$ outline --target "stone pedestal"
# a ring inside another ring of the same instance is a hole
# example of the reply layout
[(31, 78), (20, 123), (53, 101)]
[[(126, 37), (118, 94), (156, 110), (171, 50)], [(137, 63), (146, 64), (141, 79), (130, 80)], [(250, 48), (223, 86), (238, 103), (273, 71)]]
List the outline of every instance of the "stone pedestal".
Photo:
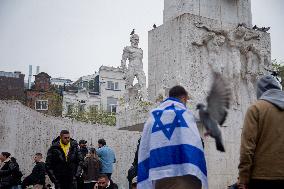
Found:
[(120, 104), (119, 107), (116, 117), (116, 126), (119, 130), (138, 131), (142, 132), (143, 130), (144, 124), (146, 121), (149, 115), (149, 111), (154, 107), (155, 107), (154, 103), (153, 103), (146, 101), (140, 101), (138, 100), (132, 103)]
[[(217, 189), (224, 188), (237, 181), (237, 168), (239, 160), (239, 151), (241, 131), (245, 112), (250, 103), (255, 100), (255, 84), (257, 79), (265, 73), (264, 67), (270, 67), (270, 37), (268, 33), (256, 31), (237, 24), (223, 23), (218, 20), (206, 18), (191, 14), (183, 14), (167, 22), (153, 30), (149, 31), (148, 65), (149, 96), (150, 100), (155, 100), (162, 88), (166, 87), (170, 88), (178, 83), (187, 89), (192, 99), (191, 106), (194, 107), (199, 102), (205, 102), (213, 78), (211, 73), (214, 71), (220, 72), (231, 84), (233, 99), (228, 118), (221, 130), (223, 136), (226, 153), (221, 153), (216, 150), (214, 139), (208, 138), (204, 139), (210, 189)], [(203, 131), (200, 126), (201, 136)]]
[(173, 19), (185, 13), (188, 13), (216, 20), (220, 22), (237, 24), (240, 23), (244, 23), (248, 26), (252, 26), (251, 5), (251, 0), (164, 0), (164, 23)]
[(119, 130), (138, 131), (142, 132), (143, 130), (144, 124), (148, 117), (149, 113), (150, 109), (151, 111), (151, 106), (145, 106), (143, 107), (137, 104), (137, 105), (131, 107), (131, 106), (124, 105), (120, 106), (116, 116), (117, 123), (116, 121), (116, 126)]
[[(215, 189), (226, 188), (237, 181), (237, 174), (238, 170), (240, 138), (244, 116), (247, 108), (256, 98), (256, 90), (255, 86), (257, 79), (265, 73), (265, 68), (271, 67), (270, 35), (267, 33), (251, 29), (251, 21), (250, 0), (244, 0), (165, 0), (164, 20), (164, 24), (148, 32), (148, 100), (153, 102), (160, 97), (160, 94), (177, 84), (184, 86), (188, 91), (191, 98), (190, 106), (194, 111), (196, 104), (200, 102), (205, 103), (213, 78), (213, 71), (221, 73), (226, 80), (230, 83), (232, 91), (232, 101), (227, 120), (221, 128), (226, 152), (222, 154), (216, 150), (215, 141), (211, 138), (204, 138), (207, 164), (209, 185), (210, 189)], [(142, 131), (141, 127), (147, 119), (147, 112), (141, 113), (138, 106), (135, 108), (129, 109), (125, 109), (123, 114), (118, 115), (118, 123), (119, 127), (131, 130), (137, 129)], [(199, 125), (199, 130), (203, 137), (204, 128)]]

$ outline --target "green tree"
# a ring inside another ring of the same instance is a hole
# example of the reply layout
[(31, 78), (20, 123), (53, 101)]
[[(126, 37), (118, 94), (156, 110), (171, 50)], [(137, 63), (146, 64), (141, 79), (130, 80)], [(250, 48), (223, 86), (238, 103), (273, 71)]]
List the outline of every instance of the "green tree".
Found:
[(79, 107), (75, 106), (74, 106), (72, 110), (69, 114), (66, 115), (66, 117), (80, 121), (88, 123), (105, 125), (114, 126), (116, 125), (116, 115), (113, 113), (107, 112), (102, 110), (102, 108), (99, 110), (93, 110), (89, 109), (85, 111), (79, 111)]
[(278, 61), (275, 59), (273, 60), (272, 61), (272, 66), (274, 70), (275, 70), (278, 75), (279, 80), (281, 81), (282, 89), (284, 89), (284, 62), (282, 61)]

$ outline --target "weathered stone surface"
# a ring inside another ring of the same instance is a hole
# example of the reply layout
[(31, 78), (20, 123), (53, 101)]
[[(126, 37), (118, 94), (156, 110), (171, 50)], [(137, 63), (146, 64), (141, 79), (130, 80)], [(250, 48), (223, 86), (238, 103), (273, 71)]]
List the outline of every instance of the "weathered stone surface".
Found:
[[(126, 88), (124, 97), (121, 101), (117, 109), (116, 121), (116, 125), (118, 129), (125, 130), (138, 131), (142, 131), (144, 123), (146, 119), (152, 103), (147, 102), (146, 78), (145, 74), (143, 70), (143, 61), (142, 63), (143, 55), (143, 50), (138, 47), (139, 40), (139, 36), (136, 34), (132, 34), (130, 38), (131, 46), (124, 47), (122, 56), (121, 65), (122, 70), (124, 70), (124, 76), (126, 83)], [(138, 83), (134, 84), (134, 78), (137, 78)], [(127, 60), (129, 61), (128, 66), (127, 65)]]
[[(122, 58), (121, 62), (121, 66), (124, 71), (124, 76), (126, 83), (126, 94), (125, 99), (126, 103), (132, 103), (136, 101), (139, 97), (145, 100), (147, 99), (146, 84), (146, 76), (143, 70), (143, 61), (142, 63), (143, 55), (143, 51), (142, 49), (138, 47), (139, 41), (139, 37), (137, 34), (133, 34), (130, 38), (131, 46), (126, 46), (123, 50)], [(137, 78), (138, 82), (137, 84), (133, 85), (134, 80), (135, 76)], [(129, 60), (128, 66), (127, 67), (126, 61)]]
[(154, 104), (147, 102), (141, 101), (137, 101), (136, 103), (130, 106), (126, 104), (120, 104), (118, 107), (118, 111), (116, 115), (116, 125), (117, 129), (123, 130), (134, 131), (138, 131), (142, 132), (143, 130), (144, 124), (147, 119), (149, 115), (149, 111), (154, 107)]
[(251, 5), (251, 0), (164, 0), (164, 23), (173, 19), (185, 13), (188, 13), (208, 18), (218, 20), (219, 22), (232, 23), (238, 24), (239, 23), (244, 23), (248, 26), (252, 26)]
[(33, 163), (32, 157), (36, 152), (40, 152), (45, 155), (52, 141), (59, 133), (63, 129), (68, 129), (71, 133), (71, 137), (77, 140), (83, 139), (87, 140), (89, 145), (92, 143), (97, 148), (97, 142), (99, 138), (104, 138), (109, 146), (114, 149), (117, 161), (114, 167), (113, 179), (117, 183), (125, 188), (127, 187), (127, 182), (126, 178), (127, 172), (134, 158), (134, 153), (136, 149), (137, 142), (140, 135), (138, 132), (118, 131), (115, 127), (95, 125), (87, 124), (63, 118), (58, 118), (50, 116), (47, 116), (30, 109), (15, 101), (0, 101), (0, 151), (8, 151), (15, 157), (16, 157), (24, 174), (28, 174), (32, 171)]
[[(168, 88), (178, 83), (187, 86), (195, 101), (203, 101), (207, 90), (211, 84), (212, 75), (210, 74), (212, 70), (219, 71), (226, 77), (235, 83), (240, 83), (240, 88), (248, 83), (254, 84), (255, 79), (260, 75), (264, 73), (264, 67), (269, 67), (270, 61), (270, 37), (268, 33), (254, 31), (243, 27), (239, 28), (235, 25), (223, 24), (215, 20), (204, 18), (189, 14), (185, 14), (153, 30), (149, 31), (149, 89), (148, 89), (150, 100), (154, 101), (162, 87)], [(254, 100), (254, 91), (248, 88), (240, 90), (242, 94), (238, 94), (239, 99), (243, 95), (250, 96), (249, 101), (243, 98), (238, 100), (246, 101), (245, 104)], [(238, 29), (243, 30), (245, 35), (238, 37), (234, 37), (238, 33)], [(195, 26), (199, 23), (203, 25), (200, 27)], [(201, 80), (204, 85), (199, 85)], [(207, 27), (211, 31), (206, 31)], [(238, 78), (238, 82), (234, 81)], [(254, 37), (256, 34), (258, 37)]]
[[(236, 181), (237, 177), (237, 169), (239, 154), (240, 137), (244, 115), (249, 104), (255, 100), (255, 83), (258, 78), (265, 73), (264, 67), (270, 67), (270, 37), (268, 33), (252, 30), (242, 25), (220, 22), (219, 20), (211, 19), (190, 14), (183, 14), (148, 32), (149, 39), (148, 58), (148, 75), (149, 87), (148, 89), (150, 100), (153, 101), (159, 96), (160, 92), (177, 84), (184, 86), (188, 90), (191, 97), (190, 105), (193, 109), (198, 102), (205, 102), (207, 94), (210, 88), (212, 80), (212, 71), (220, 72), (231, 84), (232, 92), (232, 104), (227, 121), (221, 129), (224, 141), (226, 153), (219, 153), (216, 149), (214, 140), (210, 138), (205, 138), (205, 152), (207, 161), (209, 185), (211, 189), (216, 189), (225, 188)], [(202, 127), (200, 127), (200, 133), (204, 132)]]

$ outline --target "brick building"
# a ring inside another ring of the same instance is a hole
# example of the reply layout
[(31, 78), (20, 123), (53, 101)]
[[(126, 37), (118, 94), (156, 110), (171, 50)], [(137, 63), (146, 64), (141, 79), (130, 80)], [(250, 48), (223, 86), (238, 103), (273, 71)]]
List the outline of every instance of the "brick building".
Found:
[(25, 98), (24, 91), (24, 79), (25, 75), (20, 72), (8, 72), (0, 71), (0, 100), (18, 100), (23, 102)]
[(35, 82), (31, 89), (26, 91), (26, 105), (31, 108), (42, 113), (43, 113), (55, 116), (60, 116), (62, 112), (62, 98), (58, 92), (51, 86), (50, 78), (51, 78), (47, 73), (43, 72), (40, 73), (36, 75), (35, 76)]

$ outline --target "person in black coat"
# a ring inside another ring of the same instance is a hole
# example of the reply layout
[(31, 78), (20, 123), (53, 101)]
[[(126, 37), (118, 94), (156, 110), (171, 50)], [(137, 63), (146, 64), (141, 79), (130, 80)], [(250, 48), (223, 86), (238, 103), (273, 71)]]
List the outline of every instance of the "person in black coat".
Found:
[(53, 142), (47, 153), (46, 162), (46, 170), (49, 176), (51, 181), (55, 184), (55, 189), (75, 189), (77, 184), (77, 179), (80, 175), (79, 170), (83, 170), (79, 167), (83, 164), (83, 158), (79, 149), (78, 148), (78, 143), (74, 140), (70, 138), (69, 130), (62, 130), (59, 137), (56, 138)]
[(83, 157), (85, 158), (88, 153), (87, 142), (86, 140), (80, 140), (79, 143), (79, 149)]
[[(79, 143), (79, 149), (83, 157), (84, 159), (88, 153), (87, 142), (86, 140), (80, 140)], [(77, 189), (84, 189), (84, 181), (82, 177), (79, 177), (77, 180)]]
[(31, 185), (39, 185), (44, 186), (45, 184), (45, 164), (46, 163), (42, 162), (42, 154), (40, 153), (36, 153), (34, 157), (35, 166), (34, 167), (31, 174), (24, 179), (22, 183), (22, 188), (24, 189), (28, 186)]
[(0, 167), (0, 189), (10, 189), (11, 187), (19, 185), (21, 181), (22, 173), (20, 172), (18, 163), (17, 163), (15, 158), (11, 157), (10, 158), (10, 153), (6, 152), (2, 152), (0, 155), (1, 166)]

